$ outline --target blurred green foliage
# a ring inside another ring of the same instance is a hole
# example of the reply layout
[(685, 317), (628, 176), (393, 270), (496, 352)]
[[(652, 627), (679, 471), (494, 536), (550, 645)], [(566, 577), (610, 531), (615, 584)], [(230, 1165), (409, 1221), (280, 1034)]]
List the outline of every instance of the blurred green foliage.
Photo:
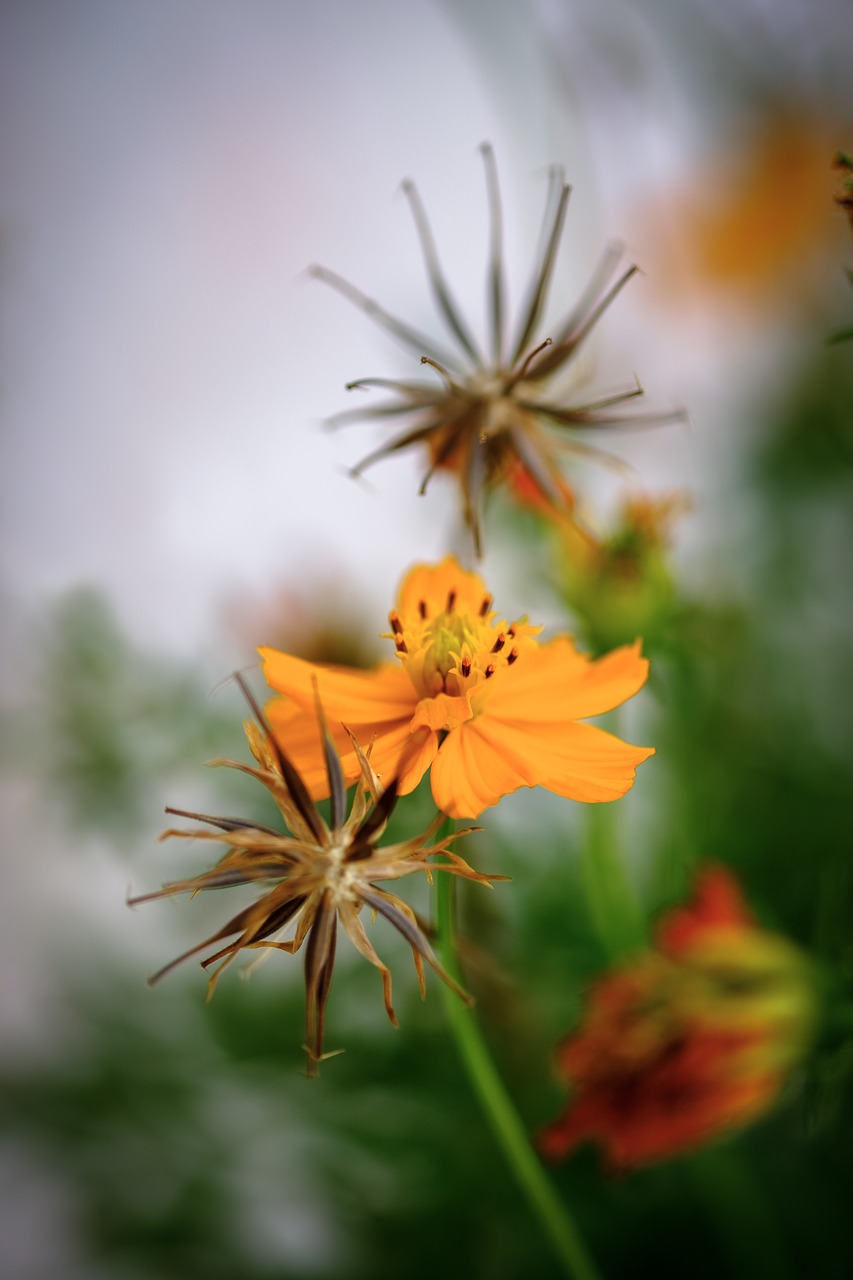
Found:
[(153, 786), (176, 772), (185, 773), (191, 762), (201, 762), (217, 754), (226, 754), (225, 742), (236, 750), (241, 740), (240, 720), (224, 700), (212, 702), (204, 675), (190, 665), (141, 651), (125, 637), (106, 599), (84, 587), (60, 600), (41, 628), (39, 683), (42, 704), (40, 718), (40, 756), (46, 765), (48, 785), (62, 796), (69, 820), (78, 831), (98, 830), (119, 841), (131, 840), (149, 814)]

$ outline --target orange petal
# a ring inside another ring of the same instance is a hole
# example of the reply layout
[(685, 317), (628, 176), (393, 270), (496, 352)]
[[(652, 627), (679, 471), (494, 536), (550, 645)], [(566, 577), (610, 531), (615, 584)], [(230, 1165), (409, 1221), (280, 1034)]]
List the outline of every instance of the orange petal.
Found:
[(304, 709), (313, 711), (315, 698), (313, 680), (316, 679), (320, 697), (328, 717), (351, 726), (375, 724), (410, 717), (419, 698), (402, 666), (386, 663), (368, 671), (328, 665), (314, 664), (270, 648), (260, 648), (265, 677), (271, 688), (291, 699)]
[(601, 802), (619, 798), (633, 785), (636, 766), (654, 752), (652, 748), (636, 747), (593, 726), (571, 723), (519, 727), (499, 724), (486, 713), (448, 735), (432, 768), (433, 794), (439, 807), (451, 816), (473, 818), (502, 797), (522, 786), (540, 785), (565, 797), (586, 802)]
[(542, 785), (554, 792), (572, 799), (587, 802), (600, 802), (618, 799), (630, 789), (634, 782), (636, 767), (654, 753), (654, 748), (638, 747), (591, 725), (577, 723), (564, 726), (558, 752), (560, 759), (559, 767)]
[(454, 593), (454, 607), (457, 612), (477, 616), (488, 593), (480, 577), (476, 574), (463, 569), (454, 555), (449, 555), (437, 565), (423, 564), (415, 565), (406, 576), (398, 593), (397, 608), (402, 617), (417, 616), (420, 602), (424, 601), (429, 619), (445, 611), (450, 593)]
[(503, 796), (528, 783), (519, 771), (518, 762), (508, 759), (502, 749), (482, 733), (483, 716), (467, 723), (449, 734), (440, 748), (432, 766), (431, 777), (432, 792), (437, 806), (448, 816), (456, 818), (475, 818), (486, 808), (494, 804)]
[(455, 696), (439, 693), (433, 697), (425, 698), (418, 703), (412, 722), (413, 726), (424, 725), (436, 731), (452, 730), (471, 719), (473, 714), (469, 695)]
[[(385, 785), (398, 776), (400, 794), (406, 794), (417, 786), (431, 762), (438, 746), (438, 736), (427, 728), (418, 728), (413, 733), (408, 714), (405, 719), (372, 725), (349, 725), (364, 750), (372, 745), (370, 760), (375, 771)], [(322, 741), (315, 710), (304, 710), (298, 705), (283, 698), (274, 698), (266, 706), (267, 717), (280, 745), (296, 767), (314, 799), (324, 799), (330, 794)], [(330, 733), (338, 750), (346, 784), (350, 785), (361, 777), (361, 768), (343, 724), (327, 708), (326, 713)]]
[(559, 637), (540, 647), (526, 649), (513, 667), (502, 673), (488, 697), (487, 714), (499, 720), (532, 726), (545, 722), (566, 722), (600, 714), (618, 706), (642, 687), (648, 676), (649, 662), (640, 656), (641, 641), (619, 648), (595, 661), (578, 652), (569, 637)]

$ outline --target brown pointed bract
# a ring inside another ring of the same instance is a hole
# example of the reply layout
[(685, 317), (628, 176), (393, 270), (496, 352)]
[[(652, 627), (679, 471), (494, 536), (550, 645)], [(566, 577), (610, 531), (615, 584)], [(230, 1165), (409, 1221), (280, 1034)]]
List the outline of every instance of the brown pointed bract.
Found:
[(388, 1019), (396, 1025), (390, 972), (368, 938), (361, 916), (364, 907), (386, 919), (403, 936), (411, 948), (422, 996), (425, 961), (464, 1000), (470, 999), (437, 960), (424, 927), (409, 905), (382, 885), (415, 872), (444, 872), (488, 885), (495, 878), (479, 874), (449, 848), (453, 841), (474, 829), (460, 830), (432, 844), (441, 817), (421, 837), (382, 847), (379, 843), (397, 799), (396, 779), (383, 789), (370, 763), (369, 755), (353, 737), (360, 773), (349, 817), (345, 817), (346, 790), (340, 760), (318, 699), (315, 707), (323, 743), (331, 813), (327, 823), (241, 677), (237, 677), (257, 718), (244, 724), (255, 765), (226, 760), (212, 762), (248, 773), (264, 785), (273, 796), (288, 830), (281, 831), (247, 820), (167, 809), (171, 813), (206, 824), (200, 828), (168, 828), (160, 839), (178, 836), (207, 840), (225, 846), (225, 853), (212, 869), (197, 876), (168, 884), (158, 891), (131, 899), (131, 904), (180, 894), (257, 882), (262, 891), (257, 900), (230, 918), (217, 932), (164, 967), (150, 979), (152, 984), (186, 958), (213, 949), (202, 962), (204, 969), (214, 966), (209, 979), (209, 996), (221, 972), (244, 950), (271, 948), (294, 954), (305, 945), (307, 1073), (313, 1077), (323, 1053), (326, 1006), (331, 986), (339, 925), (361, 955), (380, 971)]

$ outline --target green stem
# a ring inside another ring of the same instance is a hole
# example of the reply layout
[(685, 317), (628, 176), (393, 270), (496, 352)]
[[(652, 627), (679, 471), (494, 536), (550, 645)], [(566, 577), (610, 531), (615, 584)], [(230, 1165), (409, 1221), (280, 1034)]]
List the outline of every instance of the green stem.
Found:
[[(500, 1077), (473, 1013), (449, 988), (442, 986), (449, 1024), (469, 1080), (517, 1181), (561, 1261), (566, 1275), (573, 1280), (598, 1280), (598, 1273), (586, 1250), (578, 1230), (564, 1204), (553, 1187), (529, 1141), (526, 1130)], [(436, 906), (437, 948), (443, 965), (456, 980), (462, 982), (455, 945), (455, 881), (452, 875), (436, 875)], [(451, 829), (448, 821), (445, 834)]]
[(617, 802), (591, 804), (587, 806), (587, 838), (582, 857), (582, 874), (588, 908), (598, 936), (609, 963), (616, 963), (642, 948), (646, 939), (642, 917), (622, 859), (619, 841)]

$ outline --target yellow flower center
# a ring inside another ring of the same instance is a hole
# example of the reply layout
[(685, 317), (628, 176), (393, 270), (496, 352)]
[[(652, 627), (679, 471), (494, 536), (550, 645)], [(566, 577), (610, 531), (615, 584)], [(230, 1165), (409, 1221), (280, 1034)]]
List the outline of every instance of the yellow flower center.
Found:
[(518, 660), (521, 646), (538, 630), (522, 620), (509, 625), (494, 620), (490, 595), (483, 596), (477, 613), (457, 608), (457, 592), (451, 588), (437, 613), (434, 601), (423, 599), (418, 602), (417, 611), (402, 617), (394, 610), (389, 617), (398, 654), (420, 698), (435, 698), (442, 694), (464, 698)]

